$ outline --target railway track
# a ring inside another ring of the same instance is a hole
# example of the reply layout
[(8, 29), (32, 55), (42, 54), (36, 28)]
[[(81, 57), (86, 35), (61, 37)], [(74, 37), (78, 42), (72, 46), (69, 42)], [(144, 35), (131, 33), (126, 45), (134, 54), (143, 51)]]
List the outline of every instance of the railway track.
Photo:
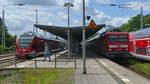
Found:
[(15, 56), (15, 54), (3, 54), (5, 55), (0, 55), (0, 69), (1, 69), (10, 65), (14, 64)]
[(0, 58), (11, 57), (9, 56), (14, 56), (14, 52), (13, 54), (6, 54), (0, 55)]
[[(0, 69), (2, 69), (8, 66), (15, 64), (15, 54), (3, 54), (5, 55), (0, 55)], [(58, 50), (53, 50), (51, 54), (54, 54), (58, 52), (62, 51), (62, 49), (56, 49)], [(19, 59), (21, 60), (16, 60), (16, 63), (27, 61), (26, 59)], [(40, 54), (39, 52), (38, 54)], [(31, 57), (31, 59), (32, 59), (32, 58)]]

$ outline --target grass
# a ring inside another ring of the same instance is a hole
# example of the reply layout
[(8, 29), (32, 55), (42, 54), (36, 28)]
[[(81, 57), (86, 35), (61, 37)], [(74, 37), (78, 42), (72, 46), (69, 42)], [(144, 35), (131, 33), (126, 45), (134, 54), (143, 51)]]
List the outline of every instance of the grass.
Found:
[(74, 69), (20, 69), (20, 70), (13, 72), (9, 75), (4, 75), (0, 76), (0, 84), (71, 84), (73, 79), (73, 77)]
[(136, 59), (132, 60), (129, 60), (130, 67), (131, 66), (132, 66), (141, 71), (145, 73), (147, 73), (145, 74), (150, 76), (150, 63), (146, 62), (142, 62), (138, 60), (134, 60)]

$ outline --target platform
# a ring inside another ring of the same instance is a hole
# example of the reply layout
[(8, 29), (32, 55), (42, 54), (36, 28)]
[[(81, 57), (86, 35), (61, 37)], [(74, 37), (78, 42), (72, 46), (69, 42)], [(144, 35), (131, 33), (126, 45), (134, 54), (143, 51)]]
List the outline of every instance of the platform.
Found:
[(77, 60), (77, 68), (75, 73), (75, 77), (74, 84), (149, 84), (150, 82), (150, 80), (147, 79), (141, 76), (136, 73), (125, 68), (107, 59), (99, 56), (100, 57), (96, 57), (92, 55), (89, 55), (87, 58), (86, 62), (87, 64), (87, 74), (84, 75), (83, 73), (82, 64), (82, 60)]
[[(150, 80), (147, 79), (141, 76), (136, 73), (125, 68), (109, 60), (99, 56), (98, 57), (93, 55), (88, 55), (87, 58), (86, 62), (87, 74), (83, 74), (83, 67), (82, 63), (83, 63), (81, 55), (77, 54), (72, 54), (72, 56), (77, 58), (76, 61), (76, 68), (75, 70), (73, 84), (150, 84)], [(38, 62), (37, 60), (37, 67), (42, 68), (54, 68), (54, 63), (50, 62), (44, 62), (40, 61)], [(28, 61), (20, 63), (19, 63), (16, 65), (20, 68), (28, 67), (30, 68), (35, 66), (34, 61)], [(72, 62), (59, 62), (57, 66), (59, 68), (74, 68), (74, 63)], [(57, 54), (57, 58), (66, 58), (67, 54), (67, 50), (60, 52)], [(52, 55), (52, 60), (54, 60), (54, 55)], [(13, 65), (8, 67), (11, 68), (15, 66)], [(39, 57), (41, 58), (36, 58), (39, 59), (43, 59), (43, 57)]]

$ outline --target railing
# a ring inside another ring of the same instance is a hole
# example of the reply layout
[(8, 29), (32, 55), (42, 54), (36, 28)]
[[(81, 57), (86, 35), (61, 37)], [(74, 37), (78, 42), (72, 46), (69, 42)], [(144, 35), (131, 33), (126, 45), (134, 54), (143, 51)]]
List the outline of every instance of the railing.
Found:
[[(68, 62), (66, 63), (70, 62), (68, 63), (73, 62), (74, 62), (74, 67), (76, 70), (76, 58), (64, 59), (60, 58), (62, 59), (58, 59), (57, 56), (57, 55), (58, 54), (54, 53), (54, 60), (49, 61), (52, 62), (50, 63), (54, 62), (54, 68), (57, 68), (57, 63), (62, 62)], [(34, 63), (34, 68), (39, 68), (41, 67), (37, 67), (37, 62), (43, 61), (45, 60), (39, 60), (38, 61), (37, 56), (39, 56), (39, 54), (35, 54), (34, 59), (26, 60), (28, 59), (17, 59), (16, 55), (15, 58), (14, 63), (15, 61), (14, 65), (15, 63), (15, 68), (18, 68), (17, 65), (18, 62), (27, 61), (33, 61)], [(22, 54), (26, 54), (28, 53), (24, 53)], [(50, 66), (49, 68), (51, 68)], [(21, 54), (21, 53), (20, 52), (20, 54)], [(30, 55), (31, 55), (31, 54), (30, 53)], [(59, 68), (59, 67), (58, 66), (58, 68)]]
[[(28, 61), (26, 62), (33, 61), (32, 63), (34, 63), (34, 68), (41, 68), (39, 67), (38, 66), (38, 62), (43, 61), (45, 61), (40, 59), (39, 59), (36, 57), (40, 55), (41, 54), (45, 54), (43, 53), (38, 53), (34, 54), (34, 58), (32, 59), (19, 59), (16, 57), (16, 53), (12, 53), (14, 54), (8, 54), (0, 55), (0, 71), (1, 69), (5, 69), (8, 68), (6, 69), (11, 68), (17, 68), (15, 69), (19, 68), (18, 65), (23, 62), (24, 62)], [(52, 60), (49, 62), (54, 64), (51, 66), (55, 66), (53, 67), (48, 67), (51, 68), (60, 68), (59, 65), (61, 62), (72, 63), (70, 62), (74, 63), (74, 67), (76, 70), (76, 58), (72, 58), (68, 59), (62, 58), (60, 59), (57, 54), (57, 51), (53, 51), (55, 52), (51, 53), (51, 58), (53, 54), (53, 60)], [(22, 54), (29, 54), (27, 53), (19, 53)], [(13, 66), (14, 67), (9, 67), (9, 66)], [(60, 51), (59, 49), (58, 51)], [(44, 57), (42, 58), (44, 59)], [(71, 67), (73, 67), (72, 65)]]

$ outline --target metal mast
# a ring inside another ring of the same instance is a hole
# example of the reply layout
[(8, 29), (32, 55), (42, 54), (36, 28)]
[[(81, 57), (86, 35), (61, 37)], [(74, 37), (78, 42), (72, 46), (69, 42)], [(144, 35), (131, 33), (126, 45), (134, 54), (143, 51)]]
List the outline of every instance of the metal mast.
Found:
[(82, 48), (83, 62), (83, 74), (86, 74), (86, 48), (85, 35), (86, 32), (85, 27), (85, 0), (83, 0), (83, 22), (82, 35), (83, 43), (82, 41), (83, 44), (82, 45), (83, 47)]
[(69, 59), (70, 55), (70, 9), (69, 11), (70, 7), (73, 7), (73, 4), (68, 2), (69, 3), (65, 3), (65, 5), (63, 6), (68, 7), (68, 27), (67, 31), (68, 39), (68, 54), (67, 58)]
[(141, 7), (141, 12), (140, 25), (140, 29), (144, 28), (143, 27), (143, 7)]

